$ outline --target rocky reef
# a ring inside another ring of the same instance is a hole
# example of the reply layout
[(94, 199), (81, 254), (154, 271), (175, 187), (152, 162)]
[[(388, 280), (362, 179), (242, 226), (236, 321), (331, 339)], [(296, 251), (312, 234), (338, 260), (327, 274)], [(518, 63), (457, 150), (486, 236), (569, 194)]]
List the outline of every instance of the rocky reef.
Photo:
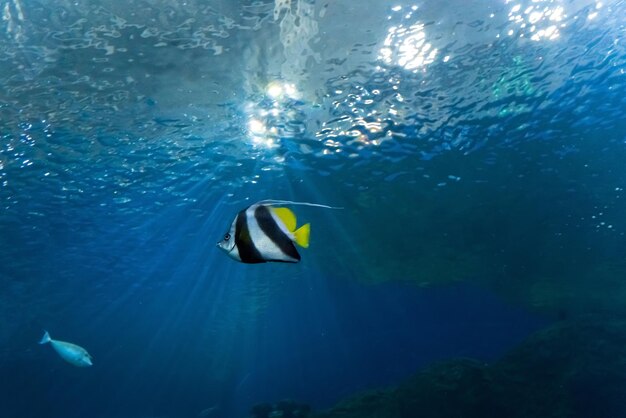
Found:
[[(478, 151), (470, 157), (450, 151), (432, 161), (422, 161), (416, 169), (416, 162), (409, 159), (392, 164), (368, 165), (367, 172), (355, 170), (350, 173), (360, 190), (344, 202), (340, 196), (333, 200), (346, 208), (337, 228), (347, 233), (326, 236), (316, 235), (320, 266), (328, 265), (328, 275), (337, 275), (338, 266), (324, 261), (332, 259), (338, 247), (349, 274), (357, 268), (356, 277), (364, 283), (402, 280), (423, 287), (466, 281), (485, 287), (516, 304), (537, 312), (569, 315), (618, 313), (626, 315), (626, 281), (622, 280), (626, 265), (623, 255), (625, 231), (621, 221), (626, 205), (622, 190), (626, 177), (623, 167), (626, 149), (610, 154), (590, 141), (564, 158), (553, 158), (554, 141), (538, 141), (507, 149), (499, 149), (498, 153)], [(322, 190), (334, 190), (336, 179), (329, 175), (326, 185), (317, 184)], [(380, 245), (393, 237), (393, 245)], [(393, 182), (382, 180), (386, 176), (392, 176)]]
[(616, 417), (626, 416), (624, 405), (626, 401), (626, 320), (596, 317), (561, 322), (534, 335), (498, 362), (491, 364), (485, 364), (469, 359), (460, 359), (434, 365), (395, 387), (363, 393), (341, 402), (330, 410), (314, 415), (315, 418), (388, 418), (507, 417), (518, 418), (547, 417), (551, 418)]
[(274, 404), (264, 403), (255, 405), (252, 409), (250, 415), (251, 418), (303, 418), (308, 417), (311, 410), (310, 405), (297, 403), (289, 400), (284, 400)]

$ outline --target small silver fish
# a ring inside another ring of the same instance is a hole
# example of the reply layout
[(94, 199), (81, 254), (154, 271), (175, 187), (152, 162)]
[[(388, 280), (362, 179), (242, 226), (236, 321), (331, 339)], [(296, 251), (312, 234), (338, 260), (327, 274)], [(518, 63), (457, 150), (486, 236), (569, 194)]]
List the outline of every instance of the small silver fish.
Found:
[(79, 367), (87, 367), (92, 366), (92, 357), (85, 349), (77, 345), (70, 343), (51, 339), (49, 333), (46, 331), (39, 344), (43, 344), (50, 343), (54, 349), (64, 360), (73, 365)]

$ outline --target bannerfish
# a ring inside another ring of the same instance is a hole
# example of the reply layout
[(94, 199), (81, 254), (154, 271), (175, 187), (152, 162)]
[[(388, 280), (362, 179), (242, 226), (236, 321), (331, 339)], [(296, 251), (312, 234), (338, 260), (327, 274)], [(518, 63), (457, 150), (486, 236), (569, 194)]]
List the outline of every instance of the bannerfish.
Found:
[(328, 208), (333, 207), (309, 203), (278, 200), (265, 200), (256, 203), (239, 212), (233, 220), (229, 231), (217, 245), (221, 249), (225, 251), (231, 258), (244, 263), (284, 262), (291, 263), (296, 263), (300, 261), (301, 257), (294, 243), (304, 248), (309, 248), (310, 224), (308, 223), (297, 228), (296, 215), (288, 208), (275, 206), (284, 204), (313, 206)]
[(79, 367), (87, 367), (92, 366), (92, 357), (85, 349), (77, 345), (70, 343), (51, 339), (49, 334), (46, 330), (39, 344), (43, 344), (50, 343), (54, 349), (64, 360), (73, 365)]

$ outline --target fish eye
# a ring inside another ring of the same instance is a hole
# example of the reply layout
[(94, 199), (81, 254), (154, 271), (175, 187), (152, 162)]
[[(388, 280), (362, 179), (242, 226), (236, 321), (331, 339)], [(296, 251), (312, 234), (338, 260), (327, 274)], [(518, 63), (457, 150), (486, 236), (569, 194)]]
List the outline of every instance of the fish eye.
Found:
[(224, 240), (227, 241), (230, 239), (230, 234), (228, 233), (226, 233), (224, 237)]

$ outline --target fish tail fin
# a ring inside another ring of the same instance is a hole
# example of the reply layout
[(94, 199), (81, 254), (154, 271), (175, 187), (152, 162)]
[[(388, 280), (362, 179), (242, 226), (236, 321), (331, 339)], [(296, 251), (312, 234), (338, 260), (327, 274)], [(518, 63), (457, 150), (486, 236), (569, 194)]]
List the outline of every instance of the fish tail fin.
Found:
[(44, 331), (44, 334), (39, 344), (45, 344), (50, 342), (51, 340), (49, 333), (46, 331)]
[(310, 223), (306, 223), (308, 224), (303, 225), (299, 228), (293, 233), (297, 244), (304, 248), (308, 248), (309, 246), (310, 228)]

